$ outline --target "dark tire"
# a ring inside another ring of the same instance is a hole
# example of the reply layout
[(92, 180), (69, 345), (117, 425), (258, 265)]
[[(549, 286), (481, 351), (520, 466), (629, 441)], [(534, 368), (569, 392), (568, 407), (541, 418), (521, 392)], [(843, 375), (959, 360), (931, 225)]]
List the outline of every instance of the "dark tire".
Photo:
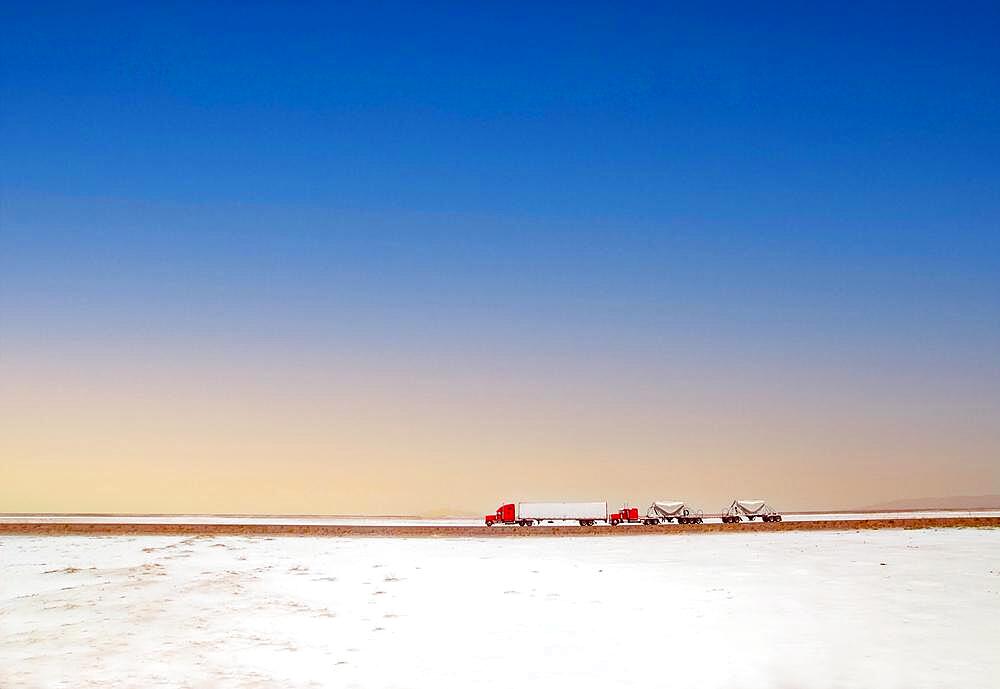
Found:
[(773, 520), (779, 522), (783, 520), (782, 519), (781, 515), (775, 515)]

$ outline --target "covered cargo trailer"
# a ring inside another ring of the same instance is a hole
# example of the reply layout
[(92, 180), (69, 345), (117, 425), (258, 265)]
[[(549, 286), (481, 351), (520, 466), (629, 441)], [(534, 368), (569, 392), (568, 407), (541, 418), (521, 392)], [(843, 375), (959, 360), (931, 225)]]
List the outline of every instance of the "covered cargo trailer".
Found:
[(759, 518), (764, 522), (781, 521), (783, 517), (767, 504), (765, 500), (757, 499), (735, 499), (728, 509), (723, 513), (722, 518), (723, 523), (739, 523), (744, 517), (750, 521)]
[(696, 511), (691, 510), (683, 501), (655, 501), (647, 511), (647, 519), (655, 520), (655, 523), (670, 522), (676, 519), (678, 524), (699, 523), (703, 523), (703, 514), (700, 510)]
[(485, 520), (487, 526), (498, 524), (515, 524), (523, 526), (529, 526), (546, 521), (575, 521), (584, 526), (591, 526), (600, 521), (609, 521), (607, 502), (523, 502), (502, 505), (494, 515), (486, 515)]

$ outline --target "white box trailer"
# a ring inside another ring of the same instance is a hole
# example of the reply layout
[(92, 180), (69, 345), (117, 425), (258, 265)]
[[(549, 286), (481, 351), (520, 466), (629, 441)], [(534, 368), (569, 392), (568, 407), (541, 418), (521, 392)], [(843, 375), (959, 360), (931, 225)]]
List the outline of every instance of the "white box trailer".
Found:
[(508, 503), (500, 506), (493, 515), (486, 515), (485, 520), (487, 526), (498, 524), (513, 524), (528, 526), (544, 522), (565, 521), (574, 521), (584, 526), (591, 526), (600, 521), (607, 522), (609, 517), (607, 501), (600, 502), (532, 502)]
[(519, 520), (529, 520), (533, 522), (548, 521), (578, 521), (584, 525), (591, 525), (597, 521), (608, 521), (608, 515), (607, 502), (523, 502), (517, 504), (517, 515)]

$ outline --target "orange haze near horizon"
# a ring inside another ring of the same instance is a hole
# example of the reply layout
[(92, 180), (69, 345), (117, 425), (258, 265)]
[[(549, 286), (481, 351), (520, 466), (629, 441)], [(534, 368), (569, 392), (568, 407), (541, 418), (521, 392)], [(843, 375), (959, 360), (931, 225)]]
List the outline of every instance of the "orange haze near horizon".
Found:
[(1000, 486), (995, 429), (974, 415), (942, 412), (941, 405), (922, 402), (918, 385), (897, 384), (890, 396), (855, 380), (773, 364), (752, 374), (717, 369), (714, 376), (693, 376), (684, 367), (651, 369), (626, 364), (601, 368), (585, 362), (541, 360), (515, 371), (481, 360), (454, 361), (450, 367), (412, 360), (404, 367), (362, 360), (323, 367), (321, 358), (262, 368), (249, 356), (219, 357), (200, 367), (188, 367), (180, 357), (157, 362), (97, 357), (57, 365), (49, 355), (24, 353), (4, 363), (0, 400), (1, 512), (344, 514), (482, 514), (507, 501), (534, 499), (607, 499), (613, 504), (679, 498), (712, 512), (734, 497), (763, 497), (784, 510), (853, 508), (896, 498), (986, 493)]

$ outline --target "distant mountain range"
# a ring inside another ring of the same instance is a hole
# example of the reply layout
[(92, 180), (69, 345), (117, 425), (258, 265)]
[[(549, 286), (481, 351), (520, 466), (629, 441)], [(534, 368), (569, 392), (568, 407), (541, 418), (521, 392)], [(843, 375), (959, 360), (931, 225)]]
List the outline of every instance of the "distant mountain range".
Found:
[(939, 509), (950, 510), (1000, 509), (1000, 495), (983, 495), (981, 496), (962, 496), (919, 498), (902, 499), (863, 507), (858, 511), (888, 511), (911, 510), (935, 510)]

